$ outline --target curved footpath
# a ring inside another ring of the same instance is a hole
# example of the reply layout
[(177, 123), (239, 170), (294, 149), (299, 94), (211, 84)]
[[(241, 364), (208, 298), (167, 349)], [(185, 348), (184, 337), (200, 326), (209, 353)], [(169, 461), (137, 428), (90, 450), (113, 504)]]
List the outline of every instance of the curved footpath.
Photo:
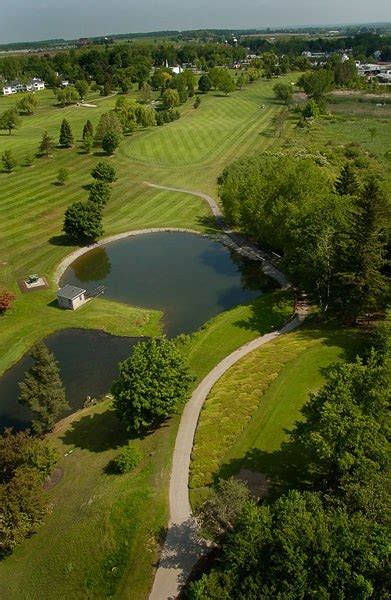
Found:
[[(298, 327), (305, 318), (305, 308), (298, 312), (279, 330), (259, 337), (238, 349), (226, 357), (205, 377), (194, 391), (184, 409), (177, 434), (173, 457), (169, 494), (170, 519), (165, 540), (149, 600), (167, 600), (176, 598), (197, 562), (207, 551), (207, 542), (198, 536), (196, 521), (192, 515), (189, 497), (189, 478), (192, 448), (200, 412), (207, 397), (212, 388), (225, 372), (246, 355), (281, 335)], [(214, 199), (207, 194), (163, 186), (145, 182), (149, 187), (190, 194), (201, 198), (208, 203), (218, 224), (229, 239), (229, 245), (247, 256), (263, 262), (263, 270), (284, 288), (289, 287), (289, 283), (285, 275), (270, 261), (270, 257), (260, 249), (250, 244), (241, 236), (235, 233), (227, 227), (220, 209)], [(222, 240), (224, 244), (228, 240)]]
[(170, 517), (167, 534), (149, 600), (165, 600), (177, 597), (181, 587), (185, 583), (193, 568), (199, 559), (207, 550), (207, 543), (198, 537), (196, 524), (191, 512), (189, 497), (189, 473), (193, 443), (200, 413), (206, 399), (212, 388), (225, 372), (241, 359), (251, 352), (273, 340), (279, 336), (296, 328), (301, 324), (305, 317), (304, 312), (293, 315), (295, 316), (279, 330), (262, 336), (253, 340), (232, 353), (222, 360), (201, 382), (195, 390), (185, 407), (179, 427), (174, 451), (169, 493)]

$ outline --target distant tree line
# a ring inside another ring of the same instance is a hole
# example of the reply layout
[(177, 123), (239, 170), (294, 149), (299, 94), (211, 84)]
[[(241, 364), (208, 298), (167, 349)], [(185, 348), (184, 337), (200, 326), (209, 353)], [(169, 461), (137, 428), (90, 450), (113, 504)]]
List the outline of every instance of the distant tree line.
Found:
[[(391, 60), (391, 35), (378, 35), (369, 33), (358, 33), (354, 36), (338, 37), (334, 38), (326, 37), (321, 37), (309, 39), (303, 36), (282, 36), (275, 39), (272, 46), (275, 53), (279, 55), (286, 55), (290, 57), (300, 56), (302, 52), (327, 53), (333, 53), (342, 49), (352, 49), (352, 53), (355, 58), (366, 60), (370, 58), (374, 58), (374, 53), (377, 51), (381, 52), (380, 59), (384, 61)], [(270, 51), (271, 43), (266, 37), (257, 37), (253, 36), (242, 40), (253, 52), (260, 53)]]

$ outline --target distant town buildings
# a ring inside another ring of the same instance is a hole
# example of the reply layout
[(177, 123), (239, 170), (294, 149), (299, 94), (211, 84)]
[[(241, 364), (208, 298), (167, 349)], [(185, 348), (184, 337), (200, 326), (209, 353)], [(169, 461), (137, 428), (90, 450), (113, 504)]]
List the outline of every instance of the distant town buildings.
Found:
[(34, 78), (25, 82), (18, 79), (11, 81), (5, 82), (2, 87), (2, 95), (6, 96), (19, 93), (20, 92), (33, 92), (40, 91), (45, 89), (45, 85), (44, 81), (38, 78)]

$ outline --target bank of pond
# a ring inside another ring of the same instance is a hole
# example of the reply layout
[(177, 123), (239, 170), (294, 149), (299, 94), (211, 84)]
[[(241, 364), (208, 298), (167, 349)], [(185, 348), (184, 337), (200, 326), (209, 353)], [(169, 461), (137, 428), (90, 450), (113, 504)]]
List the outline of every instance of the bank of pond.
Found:
[[(251, 301), (264, 292), (276, 288), (277, 284), (263, 273), (261, 263), (248, 260), (210, 238), (193, 234), (176, 232), (165, 232), (138, 235), (107, 244), (90, 251), (80, 257), (66, 270), (61, 279), (60, 285), (71, 284), (92, 291), (99, 286), (105, 286), (105, 297), (136, 306), (161, 310), (164, 315), (164, 333), (171, 338), (182, 333), (190, 334), (216, 315), (239, 304)], [(119, 363), (130, 355), (132, 347), (143, 339), (113, 336), (101, 331), (80, 329), (69, 329), (55, 333), (43, 340), (58, 360), (70, 408), (69, 413), (83, 408), (87, 397), (99, 398), (109, 391), (112, 382), (117, 376)], [(28, 409), (18, 404), (19, 386), (33, 360), (27, 354), (0, 378), (0, 428), (11, 427), (18, 429), (28, 427), (31, 416)], [(97, 297), (93, 302), (100, 302)]]

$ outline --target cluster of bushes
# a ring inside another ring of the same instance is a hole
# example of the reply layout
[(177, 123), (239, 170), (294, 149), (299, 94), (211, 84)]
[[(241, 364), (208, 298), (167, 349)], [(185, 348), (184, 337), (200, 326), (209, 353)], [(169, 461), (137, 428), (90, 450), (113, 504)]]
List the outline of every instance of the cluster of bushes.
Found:
[(105, 162), (99, 162), (94, 168), (91, 173), (92, 177), (97, 180), (89, 185), (89, 195), (87, 201), (79, 201), (71, 204), (65, 212), (63, 230), (66, 235), (73, 240), (79, 243), (91, 243), (103, 235), (103, 228), (102, 223), (103, 213), (103, 209), (110, 200), (111, 194), (110, 184), (117, 180), (116, 172), (114, 167)]
[(174, 121), (180, 118), (180, 113), (178, 110), (171, 109), (167, 110), (157, 111), (156, 118), (156, 122), (158, 126), (161, 126), (167, 123), (173, 122)]
[(110, 470), (115, 473), (119, 474), (123, 474), (128, 473), (134, 470), (140, 463), (143, 457), (142, 451), (139, 446), (136, 442), (129, 442), (128, 445), (123, 448), (111, 462), (110, 466)]
[(302, 418), (295, 426), (279, 452), (278, 461), (285, 466), (279, 481), (275, 481), (271, 494), (259, 505), (252, 501), (243, 483), (235, 480), (220, 481), (198, 513), (204, 534), (213, 540), (216, 549), (207, 574), (200, 576), (190, 586), (187, 597), (193, 600), (232, 598), (245, 599), (250, 598), (385, 598), (388, 594), (389, 488), (389, 462), (390, 458), (388, 396), (390, 382), (389, 359), (390, 332), (387, 324), (375, 339), (375, 347), (366, 356), (353, 362), (337, 364), (328, 369), (325, 386), (309, 398), (302, 412)]
[(42, 520), (48, 508), (48, 499), (43, 486), (44, 481), (50, 476), (59, 459), (59, 455), (52, 443), (43, 439), (44, 435), (53, 430), (55, 423), (68, 407), (58, 365), (53, 355), (41, 341), (32, 348), (31, 355), (34, 361), (20, 386), (19, 403), (28, 407), (32, 414), (32, 428), (34, 437), (27, 431), (15, 433), (8, 428), (0, 437), (0, 557), (8, 554), (26, 537), (32, 534)]
[(58, 452), (51, 443), (40, 439), (31, 437), (28, 432), (13, 433), (9, 428), (0, 437), (0, 556), (4, 557), (8, 554), (27, 537), (34, 533), (48, 510), (48, 499), (43, 487), (43, 482), (52, 472), (59, 459)]
[(310, 158), (264, 154), (239, 160), (226, 169), (220, 179), (220, 193), (225, 213), (229, 221), (240, 228), (250, 237), (283, 255), (283, 265), (296, 285), (308, 291), (324, 313), (330, 308), (349, 322), (376, 310), (384, 304), (387, 287), (385, 263), (390, 224), (390, 206), (386, 191), (375, 175), (364, 170), (358, 175), (350, 163), (346, 164), (334, 182), (330, 176), (329, 170), (320, 166)]

